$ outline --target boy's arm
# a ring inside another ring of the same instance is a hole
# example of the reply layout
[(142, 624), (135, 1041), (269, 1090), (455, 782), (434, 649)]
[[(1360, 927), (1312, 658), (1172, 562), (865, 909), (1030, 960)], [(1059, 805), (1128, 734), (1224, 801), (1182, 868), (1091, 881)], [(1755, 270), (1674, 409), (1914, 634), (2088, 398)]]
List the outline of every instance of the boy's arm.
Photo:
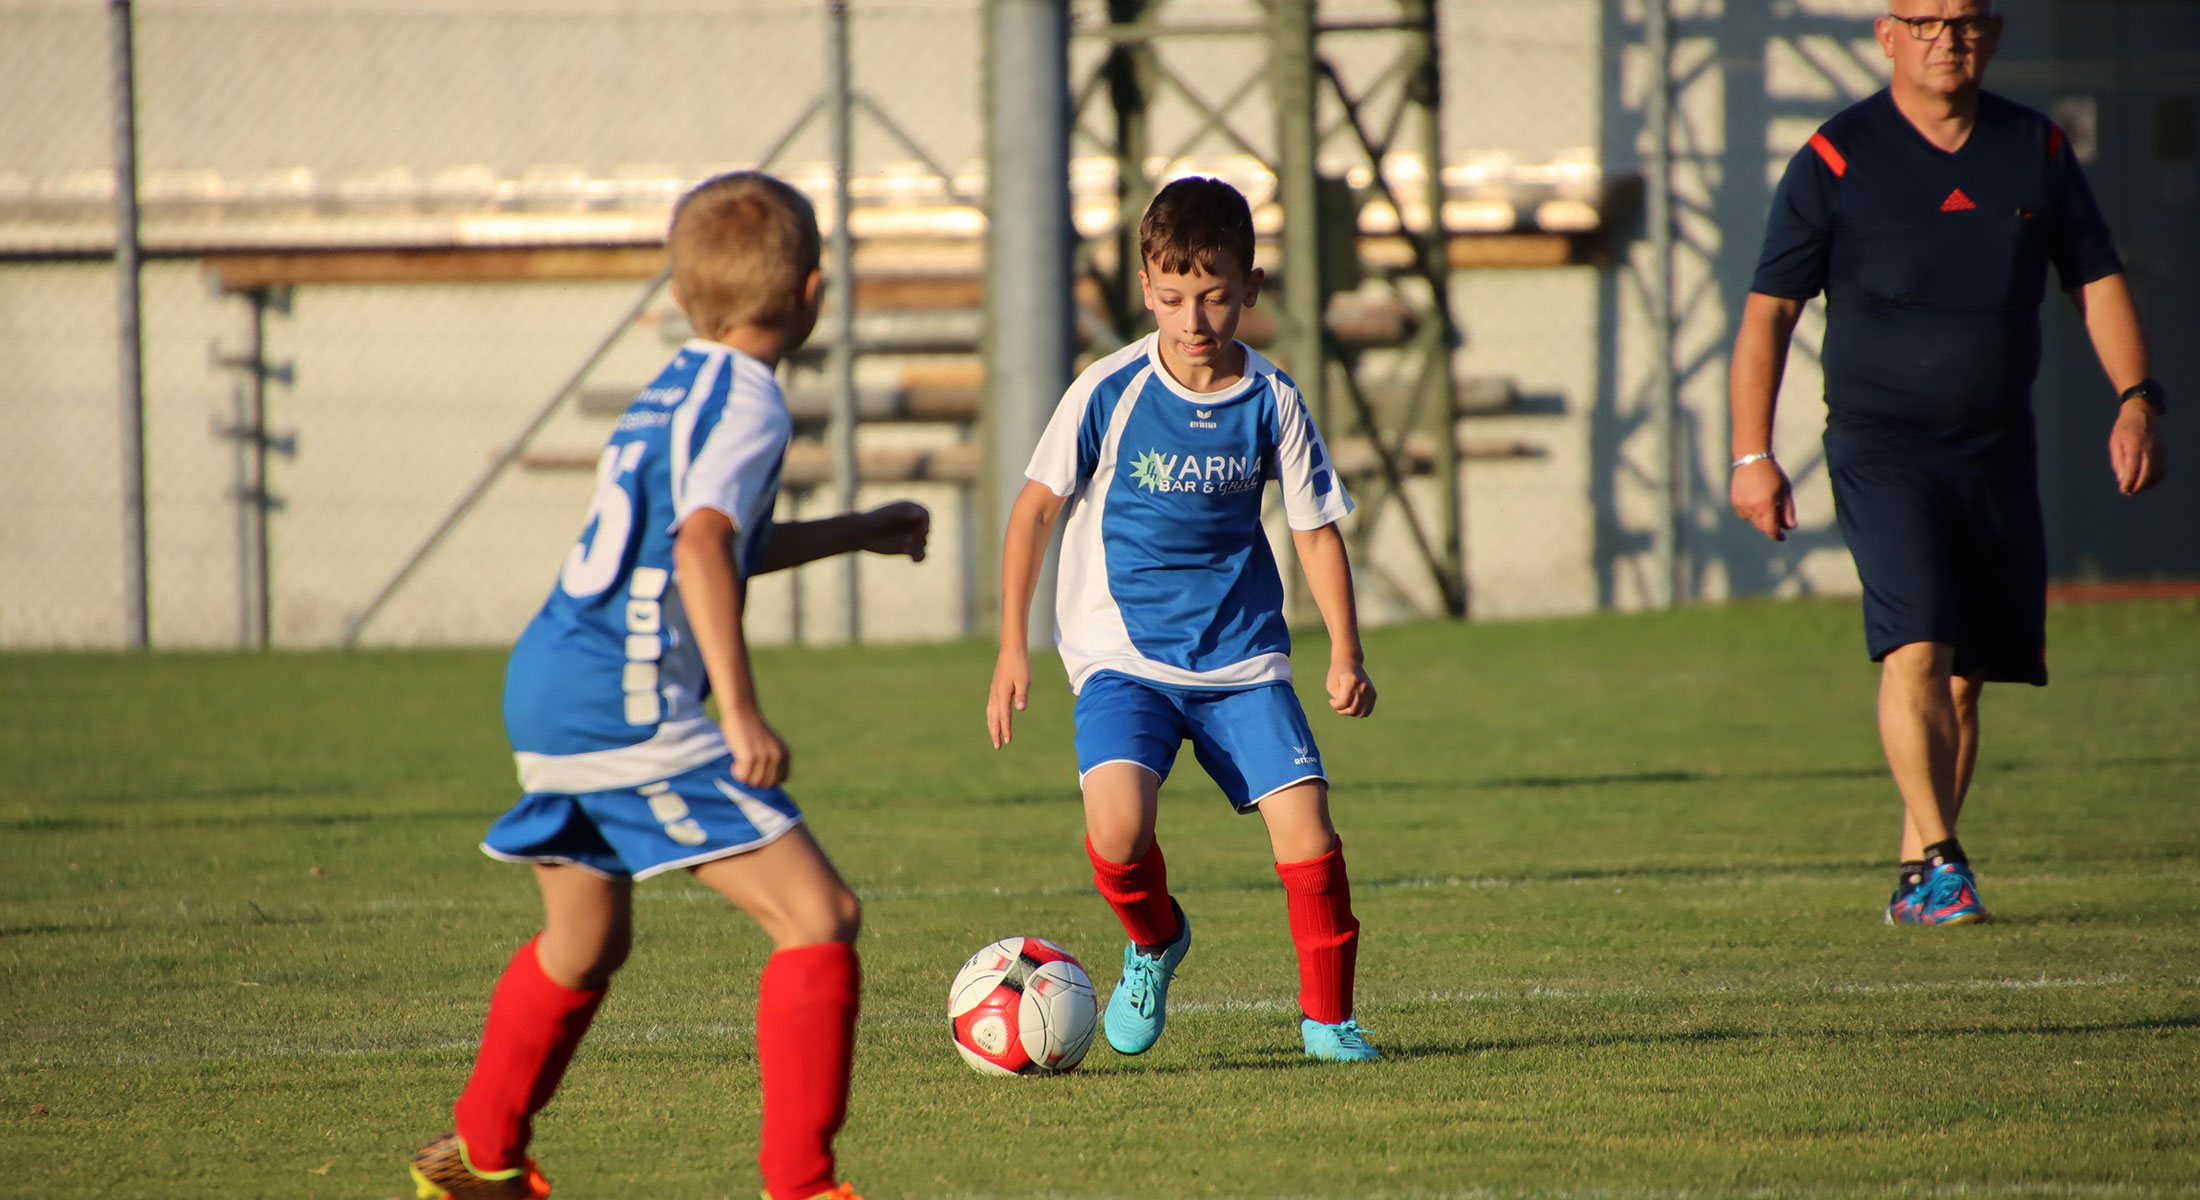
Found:
[(907, 556), (920, 563), (925, 557), (931, 515), (923, 505), (910, 501), (897, 501), (866, 512), (853, 512), (811, 521), (774, 522), (758, 574), (767, 573), (838, 555), (858, 551)]
[(787, 778), (790, 762), (788, 747), (763, 718), (758, 703), (743, 627), (743, 597), (734, 562), (732, 546), (736, 528), (731, 518), (715, 508), (702, 508), (686, 516), (676, 536), (673, 555), (682, 605), (720, 709), (720, 724), (735, 760), (734, 776), (745, 785), (762, 788), (779, 786)]
[(1037, 481), (1027, 481), (1011, 509), (1003, 548), (1000, 618), (1000, 648), (989, 694), (986, 722), (995, 750), (1012, 741), (1013, 712), (1025, 709), (1030, 687), (1029, 614), (1040, 563), (1053, 528), (1067, 499)]
[(1332, 642), (1326, 681), (1329, 703), (1335, 711), (1355, 718), (1372, 714), (1377, 694), (1365, 671), (1357, 624), (1356, 601), (1346, 548), (1336, 523), (1330, 523), (1311, 530), (1292, 530), (1296, 553)]

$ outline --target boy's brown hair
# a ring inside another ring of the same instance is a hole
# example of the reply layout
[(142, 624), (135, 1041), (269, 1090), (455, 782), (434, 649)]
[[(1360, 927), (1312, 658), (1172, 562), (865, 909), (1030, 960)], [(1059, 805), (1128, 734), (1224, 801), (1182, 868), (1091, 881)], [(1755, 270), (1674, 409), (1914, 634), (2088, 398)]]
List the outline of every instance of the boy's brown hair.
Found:
[(1195, 266), (1206, 273), (1222, 274), (1219, 264), (1225, 251), (1235, 258), (1237, 271), (1242, 274), (1253, 268), (1254, 232), (1249, 204), (1238, 190), (1220, 179), (1191, 176), (1172, 181), (1155, 196), (1139, 224), (1139, 242), (1143, 266), (1171, 274), (1188, 274)]
[(675, 205), (668, 236), (668, 251), (679, 300), (697, 334), (708, 339), (743, 324), (778, 325), (790, 318), (802, 305), (804, 285), (821, 260), (820, 238), (814, 207), (804, 195), (784, 182), (762, 172), (742, 171), (713, 176), (687, 192)]

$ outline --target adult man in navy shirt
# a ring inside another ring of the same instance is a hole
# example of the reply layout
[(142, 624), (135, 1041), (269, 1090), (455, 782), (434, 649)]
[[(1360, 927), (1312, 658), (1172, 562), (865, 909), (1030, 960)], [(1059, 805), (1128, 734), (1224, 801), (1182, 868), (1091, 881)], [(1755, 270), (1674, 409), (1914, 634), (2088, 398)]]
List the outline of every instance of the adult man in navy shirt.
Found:
[(2153, 486), (2164, 469), (2156, 427), (2164, 407), (2121, 265), (2067, 138), (2042, 115), (1980, 89), (2003, 27), (1989, 0), (1895, 0), (1874, 31), (1893, 67), (1891, 85), (1830, 119), (1792, 160), (1774, 198), (1761, 262), (1745, 305), (1731, 367), (1732, 502), (1737, 514), (1776, 541), (1797, 524), (1790, 483), (1771, 453), (1774, 406), (1790, 336), (1805, 301), (1825, 291), (1825, 448), (1839, 522), (1862, 579), (1868, 651), (1882, 666), (1877, 714), (1882, 744), (1904, 806), (1899, 884), (1885, 914), (1890, 923), (1957, 924), (1987, 919), (1955, 827), (1978, 752), (1978, 697), (1987, 680), (2044, 685), (2045, 560), (2030, 393), (2040, 360), (2039, 308), (2050, 263), (2078, 308), (2119, 405), (2109, 439), (2110, 466), (2124, 495)]

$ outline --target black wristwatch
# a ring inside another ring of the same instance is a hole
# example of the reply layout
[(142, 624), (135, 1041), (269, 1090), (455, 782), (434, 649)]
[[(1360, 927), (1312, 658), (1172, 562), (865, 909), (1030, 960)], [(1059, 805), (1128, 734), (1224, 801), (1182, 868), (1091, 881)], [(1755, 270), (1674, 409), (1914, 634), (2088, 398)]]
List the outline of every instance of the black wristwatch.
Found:
[(2136, 398), (2144, 401), (2158, 416), (2166, 412), (2166, 401), (2164, 388), (2154, 379), (2147, 379), (2122, 391), (2119, 396), (2119, 403)]

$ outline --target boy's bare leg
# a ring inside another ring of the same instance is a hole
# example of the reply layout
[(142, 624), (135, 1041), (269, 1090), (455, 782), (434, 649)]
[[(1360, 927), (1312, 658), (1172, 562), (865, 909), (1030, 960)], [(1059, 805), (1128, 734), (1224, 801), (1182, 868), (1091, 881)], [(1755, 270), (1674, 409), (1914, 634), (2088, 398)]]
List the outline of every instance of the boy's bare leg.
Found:
[(747, 913), (780, 950), (837, 942), (854, 943), (860, 931), (860, 903), (805, 826), (799, 825), (786, 834), (755, 850), (707, 862), (692, 869), (692, 875)]
[(1143, 858), (1153, 843), (1157, 821), (1159, 778), (1151, 771), (1135, 763), (1119, 761), (1099, 765), (1084, 775), (1081, 786), (1088, 838), (1093, 852), (1113, 863), (1130, 864)]
[(1300, 972), (1300, 1008), (1306, 1018), (1320, 1025), (1335, 1026), (1352, 1017), (1359, 924), (1351, 909), (1349, 881), (1341, 844), (1328, 814), (1326, 782), (1310, 780), (1267, 795), (1258, 805), (1269, 834), (1277, 872), (1286, 890), (1290, 928)]
[(514, 954), (494, 990), (472, 1076), (453, 1110), (456, 1126), (474, 1170), (492, 1173), (520, 1168), (532, 1135), (532, 1117), (549, 1103), (631, 943), (631, 880), (611, 879), (571, 866), (538, 863), (535, 874), (544, 901), (545, 921), (542, 931)]
[(1328, 810), (1326, 784), (1320, 780), (1309, 780), (1282, 789), (1263, 798), (1258, 806), (1270, 839), (1274, 861), (1278, 863), (1297, 862), (1321, 857), (1336, 846), (1338, 841)]
[(600, 991), (626, 960), (631, 948), (632, 880), (610, 879), (570, 865), (536, 864), (535, 873), (543, 901), (545, 923), (533, 946), (544, 975), (564, 988)]
[(763, 1114), (759, 1164), (770, 1200), (806, 1200), (834, 1188), (836, 1168), (832, 1144), (846, 1118), (861, 972), (853, 945), (861, 926), (860, 904), (804, 825), (755, 850), (699, 865), (692, 873), (756, 920), (776, 947), (760, 977), (756, 1017)]

